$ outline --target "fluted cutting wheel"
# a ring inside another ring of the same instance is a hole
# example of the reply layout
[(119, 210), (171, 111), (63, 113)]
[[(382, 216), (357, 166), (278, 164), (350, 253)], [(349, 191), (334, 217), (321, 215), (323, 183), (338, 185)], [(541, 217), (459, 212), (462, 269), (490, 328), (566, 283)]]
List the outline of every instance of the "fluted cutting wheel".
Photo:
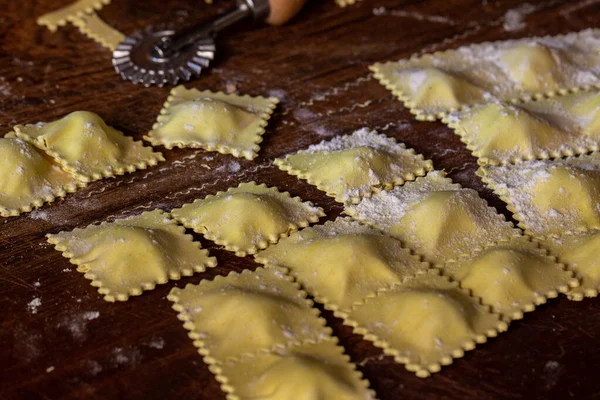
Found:
[(200, 40), (169, 57), (165, 58), (156, 57), (153, 51), (155, 46), (162, 38), (173, 36), (176, 30), (170, 28), (156, 28), (149, 27), (124, 39), (113, 52), (113, 65), (116, 71), (126, 80), (146, 86), (162, 86), (166, 84), (174, 85), (181, 81), (187, 81), (201, 74), (202, 69), (208, 67), (213, 59), (216, 51), (214, 40), (209, 37)]

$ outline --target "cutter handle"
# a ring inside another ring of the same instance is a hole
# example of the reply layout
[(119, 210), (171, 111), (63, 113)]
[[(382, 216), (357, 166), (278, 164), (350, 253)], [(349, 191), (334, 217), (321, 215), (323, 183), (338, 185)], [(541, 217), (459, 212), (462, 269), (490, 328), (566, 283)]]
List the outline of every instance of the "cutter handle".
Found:
[(284, 24), (294, 17), (302, 8), (307, 1), (308, 0), (269, 0), (271, 10), (269, 15), (266, 21), (270, 24), (275, 25), (280, 25)]

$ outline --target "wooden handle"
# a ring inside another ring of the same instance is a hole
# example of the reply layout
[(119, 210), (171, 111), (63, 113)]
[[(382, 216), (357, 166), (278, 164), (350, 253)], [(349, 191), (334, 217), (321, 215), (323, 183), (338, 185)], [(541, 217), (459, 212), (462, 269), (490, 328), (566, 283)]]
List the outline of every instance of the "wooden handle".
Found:
[(306, 2), (308, 0), (270, 0), (271, 11), (269, 16), (267, 19), (267, 23), (274, 25), (281, 25), (285, 23), (291, 19), (299, 12)]

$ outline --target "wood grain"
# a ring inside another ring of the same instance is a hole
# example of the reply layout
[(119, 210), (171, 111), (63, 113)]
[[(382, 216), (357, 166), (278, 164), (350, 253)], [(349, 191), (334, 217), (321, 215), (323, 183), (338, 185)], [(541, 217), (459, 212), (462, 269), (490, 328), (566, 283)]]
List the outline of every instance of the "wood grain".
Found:
[[(45, 234), (139, 213), (152, 208), (169, 209), (252, 179), (275, 186), (322, 206), (333, 220), (342, 207), (313, 187), (282, 172), (271, 164), (273, 158), (364, 126), (379, 129), (432, 159), (437, 169), (445, 169), (454, 180), (476, 190), (508, 216), (505, 206), (475, 177), (476, 162), (453, 133), (440, 123), (417, 122), (386, 90), (369, 77), (368, 64), (405, 57), (417, 52), (441, 50), (475, 42), (570, 32), (594, 26), (600, 17), (600, 8), (595, 0), (535, 2), (521, 29), (505, 29), (507, 10), (525, 10), (519, 1), (433, 0), (424, 1), (368, 0), (342, 10), (329, 1), (313, 0), (292, 23), (283, 27), (253, 26), (220, 39), (217, 65), (190, 87), (222, 91), (233, 84), (241, 94), (280, 96), (282, 102), (268, 128), (259, 158), (252, 161), (196, 150), (165, 150), (166, 162), (154, 168), (94, 183), (64, 200), (22, 216), (0, 220), (0, 399), (174, 399), (179, 398), (224, 399), (223, 393), (191, 343), (165, 297), (173, 282), (125, 303), (107, 304), (80, 274), (43, 240)], [(600, 383), (596, 370), (600, 363), (600, 299), (570, 302), (562, 296), (512, 324), (508, 332), (473, 351), (429, 379), (419, 379), (352, 332), (328, 312), (323, 313), (349, 354), (370, 381), (381, 399), (591, 399), (600, 397)], [(69, 26), (53, 34), (34, 24), (37, 16), (67, 4), (66, 0), (26, 0), (22, 2), (3, 1), (0, 24), (0, 134), (8, 132), (14, 124), (51, 120), (81, 108), (99, 113), (110, 124), (139, 140), (149, 130), (170, 89), (137, 87), (123, 81), (111, 70), (110, 53)], [(109, 24), (127, 34), (148, 24), (169, 21), (185, 24), (210, 17), (233, 2), (224, 0), (210, 7), (198, 1), (116, 0), (99, 13)], [(177, 286), (256, 266), (250, 258), (241, 259), (196, 236), (221, 262), (215, 270), (178, 281)], [(28, 304), (38, 297), (42, 301), (35, 314)]]

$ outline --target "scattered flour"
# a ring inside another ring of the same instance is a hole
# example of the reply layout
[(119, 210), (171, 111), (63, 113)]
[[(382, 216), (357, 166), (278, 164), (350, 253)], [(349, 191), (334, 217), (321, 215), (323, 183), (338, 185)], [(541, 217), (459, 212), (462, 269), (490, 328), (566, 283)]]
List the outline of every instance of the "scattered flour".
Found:
[(29, 312), (32, 314), (37, 314), (38, 310), (38, 307), (40, 307), (42, 303), (40, 298), (38, 297), (37, 297), (33, 299), (27, 304)]
[(148, 347), (155, 349), (163, 349), (165, 342), (163, 338), (159, 337), (158, 338), (154, 338), (149, 342), (147, 344)]
[(541, 7), (529, 3), (525, 3), (517, 7), (506, 12), (504, 16), (504, 22), (503, 26), (504, 30), (509, 32), (523, 30), (526, 26), (525, 21), (524, 21), (527, 16), (541, 8)]
[(46, 372), (49, 373), (54, 371), (55, 369), (55, 367), (53, 366), (49, 366), (51, 367), (46, 368)]

